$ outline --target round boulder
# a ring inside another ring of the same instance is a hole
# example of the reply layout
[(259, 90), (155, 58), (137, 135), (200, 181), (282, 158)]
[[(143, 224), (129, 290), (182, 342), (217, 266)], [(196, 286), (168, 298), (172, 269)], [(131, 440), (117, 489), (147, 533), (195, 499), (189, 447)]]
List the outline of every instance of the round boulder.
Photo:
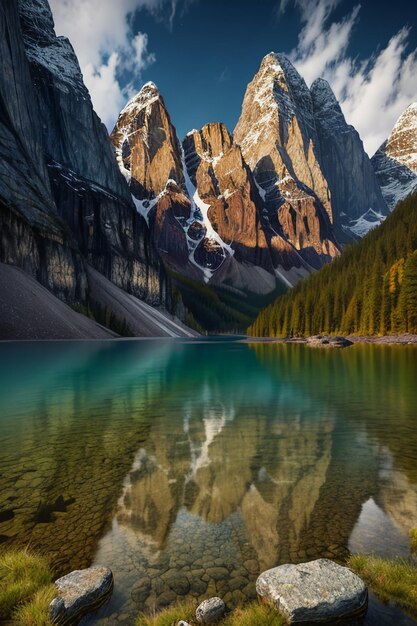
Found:
[(278, 612), (286, 618), (290, 624), (305, 623), (317, 623), (332, 622), (359, 614), (366, 610), (368, 596), (366, 587), (363, 581), (347, 567), (343, 567), (328, 559), (319, 559), (311, 562), (295, 565), (289, 564), (270, 569), (259, 576), (256, 583), (256, 590), (259, 597), (274, 606)]
[(226, 610), (225, 604), (221, 598), (217, 597), (213, 597), (204, 601), (197, 607), (196, 612), (196, 619), (198, 623), (203, 624), (212, 624), (216, 623), (223, 617)]
[(308, 346), (317, 347), (327, 347), (340, 348), (347, 347), (353, 345), (353, 342), (345, 337), (341, 336), (320, 335), (316, 335), (307, 338), (306, 342)]
[(62, 577), (55, 581), (55, 585), (57, 590), (57, 597), (53, 599), (50, 605), (50, 615), (53, 622), (59, 624), (63, 624), (77, 622), (83, 615), (96, 609), (104, 603), (111, 593), (113, 585), (113, 574), (109, 568), (102, 566), (95, 566), (82, 570), (76, 570), (67, 575)]

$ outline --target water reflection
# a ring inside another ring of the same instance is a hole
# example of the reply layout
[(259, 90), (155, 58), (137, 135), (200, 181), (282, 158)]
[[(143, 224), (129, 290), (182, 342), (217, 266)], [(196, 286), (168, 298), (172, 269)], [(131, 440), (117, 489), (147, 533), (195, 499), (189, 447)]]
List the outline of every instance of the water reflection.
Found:
[(343, 560), (351, 548), (390, 554), (408, 554), (407, 533), (417, 518), (415, 409), (417, 393), (414, 383), (417, 372), (416, 349), (358, 345), (346, 351), (318, 351), (295, 345), (249, 345), (230, 342), (186, 342), (162, 340), (144, 341), (0, 345), (0, 479), (0, 540), (7, 545), (35, 545), (52, 557), (58, 572), (100, 561), (110, 566), (116, 574), (116, 592), (95, 623), (132, 623), (132, 616), (145, 607), (164, 606), (180, 596), (219, 593), (232, 605), (254, 595), (254, 582), (260, 570), (285, 562), (297, 562), (321, 556)]
[(112, 351), (112, 344), (86, 344), (74, 342), (68, 343), (1, 345), (0, 394), (0, 436), (2, 443), (0, 455), (0, 529), (0, 543), (21, 547), (29, 543), (51, 557), (58, 573), (90, 564), (99, 538), (109, 522), (120, 491), (120, 485), (131, 466), (132, 458), (141, 442), (147, 437), (149, 426), (145, 417), (146, 409), (163, 390), (169, 347), (144, 345), (139, 355), (136, 346), (126, 344), (121, 351)]

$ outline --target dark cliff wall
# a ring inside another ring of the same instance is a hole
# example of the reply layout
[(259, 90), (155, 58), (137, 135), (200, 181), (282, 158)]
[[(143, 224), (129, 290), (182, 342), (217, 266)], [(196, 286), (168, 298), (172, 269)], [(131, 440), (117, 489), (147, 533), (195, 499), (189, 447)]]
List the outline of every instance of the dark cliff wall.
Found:
[(75, 240), (68, 228), (59, 217), (50, 188), (48, 173), (44, 159), (41, 133), (39, 126), (39, 111), (22, 40), (18, 13), (14, 0), (4, 0), (0, 6), (0, 227), (0, 261), (21, 267), (60, 297), (70, 302), (79, 301), (85, 299), (86, 281), (83, 262)]
[(62, 299), (71, 303), (86, 302), (88, 298), (85, 264), (86, 260), (120, 287), (156, 306), (171, 307), (171, 287), (158, 254), (152, 244), (146, 222), (136, 211), (126, 183), (118, 168), (106, 129), (94, 111), (74, 51), (66, 38), (55, 36), (53, 20), (47, 0), (4, 0), (0, 7), (0, 226), (0, 261), (20, 266)]
[(324, 79), (316, 79), (311, 88), (311, 92), (314, 109), (315, 121), (318, 132), (321, 156), (321, 164), (330, 188), (334, 213), (334, 219), (337, 235), (342, 241), (346, 240), (346, 232), (342, 227), (349, 227), (350, 222), (359, 218), (371, 210), (380, 215), (388, 215), (388, 208), (383, 197), (369, 158), (364, 149), (360, 136), (353, 126), (347, 124), (340, 106), (329, 84)]

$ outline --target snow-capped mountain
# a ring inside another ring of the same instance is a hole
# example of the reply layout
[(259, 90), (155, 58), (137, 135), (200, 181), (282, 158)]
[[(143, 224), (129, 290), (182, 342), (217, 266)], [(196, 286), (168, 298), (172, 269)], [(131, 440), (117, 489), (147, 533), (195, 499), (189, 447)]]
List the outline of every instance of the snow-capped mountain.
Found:
[(270, 189), (279, 186), (280, 181), (290, 177), (309, 190), (313, 191), (320, 201), (331, 222), (332, 218), (329, 189), (320, 167), (317, 156), (318, 142), (310, 93), (305, 82), (285, 56), (281, 54), (270, 53), (264, 57), (259, 70), (246, 90), (242, 108), (242, 112), (234, 132), (235, 139), (240, 146), (245, 159), (254, 172), (258, 182), (267, 195), (275, 192)]
[(0, 4), (0, 17), (6, 36), (0, 40), (0, 207), (0, 263), (18, 266), (66, 303), (115, 314), (115, 301), (121, 302), (116, 287), (155, 306), (171, 309), (175, 300), (183, 320), (188, 314), (178, 293), (174, 294), (167, 267), (178, 274), (230, 290), (234, 296), (271, 293), (278, 285), (291, 286), (341, 253), (342, 244), (362, 236), (381, 221), (398, 200), (417, 188), (417, 104), (411, 105), (397, 123), (391, 135), (370, 162), (355, 129), (347, 124), (329, 84), (319, 78), (310, 89), (284, 54), (268, 53), (246, 91), (240, 117), (233, 134), (220, 122), (206, 124), (199, 130), (191, 130), (181, 143), (161, 95), (154, 83), (147, 83), (122, 111), (110, 138), (94, 110), (72, 46), (65, 37), (57, 37), (48, 0), (5, 0)]
[(162, 97), (153, 83), (147, 83), (127, 105), (121, 113), (111, 136), (119, 166), (128, 183), (138, 211), (147, 219), (156, 245), (160, 253), (173, 269), (196, 279), (214, 283), (230, 282), (235, 287), (263, 293), (271, 291), (275, 286), (275, 275), (268, 247), (260, 222), (261, 199), (250, 171), (244, 162), (240, 150), (222, 123), (207, 124), (201, 131), (192, 130), (180, 144)]
[(372, 164), (374, 169), (384, 197), (391, 211), (393, 210), (398, 202), (417, 190), (417, 102), (410, 105), (398, 119), (389, 137), (378, 150), (372, 158)]
[(302, 78), (284, 55), (270, 53), (263, 60), (259, 70), (246, 90), (241, 115), (234, 131), (235, 140), (241, 147), (244, 158), (252, 170), (262, 196), (264, 205), (263, 213), (265, 225), (291, 243), (308, 264), (316, 268), (340, 253), (332, 231), (333, 216), (329, 189), (318, 160), (318, 141), (310, 92)]
[(347, 124), (334, 94), (326, 81), (316, 80), (310, 91), (303, 79), (284, 55), (271, 53), (263, 59), (259, 70), (247, 88), (240, 118), (232, 136), (222, 123), (209, 123), (200, 130), (189, 131), (181, 145), (160, 92), (153, 83), (147, 83), (122, 111), (111, 136), (119, 166), (128, 183), (138, 211), (147, 219), (156, 246), (169, 265), (187, 276), (215, 284), (264, 293), (272, 290), (277, 281), (291, 286), (307, 274), (340, 254), (341, 244), (360, 237), (383, 220), (388, 211), (369, 159), (357, 132)]

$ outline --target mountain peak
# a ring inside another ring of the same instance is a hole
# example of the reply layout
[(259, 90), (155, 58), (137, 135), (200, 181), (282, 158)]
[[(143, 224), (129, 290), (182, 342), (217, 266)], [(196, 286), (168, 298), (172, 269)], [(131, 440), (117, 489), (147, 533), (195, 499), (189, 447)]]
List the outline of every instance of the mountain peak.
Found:
[(310, 92), (314, 93), (317, 98), (321, 97), (325, 97), (328, 101), (330, 99), (337, 102), (336, 97), (328, 81), (322, 78), (316, 78), (313, 82), (310, 88)]
[(345, 120), (339, 103), (328, 81), (322, 78), (318, 78), (311, 84), (310, 91), (312, 98), (314, 110), (316, 115), (325, 116), (329, 114), (329, 110), (332, 109), (333, 111), (332, 115), (338, 114), (337, 115), (343, 118), (343, 124), (345, 124)]
[(385, 145), (385, 153), (391, 158), (395, 159), (403, 165), (417, 174), (417, 159), (416, 155), (417, 143), (417, 101), (408, 106), (398, 119)]
[(300, 75), (289, 58), (283, 53), (269, 52), (262, 60), (258, 74), (261, 74), (267, 71), (269, 75), (276, 77), (280, 77), (292, 84), (297, 83), (302, 83), (306, 87), (304, 79)]
[(383, 194), (391, 210), (395, 208), (398, 202), (417, 190), (417, 101), (409, 105), (397, 120), (388, 138), (380, 147), (372, 158), (372, 162)]
[[(409, 105), (400, 116), (395, 124), (388, 141), (390, 141), (393, 136), (399, 132), (403, 134), (407, 132), (413, 132), (415, 136), (417, 132), (417, 101)], [(415, 144), (414, 147), (417, 148), (417, 139), (413, 143)]]
[[(235, 130), (237, 141), (242, 147), (246, 159), (251, 167), (255, 167), (258, 158), (266, 142), (259, 139), (269, 137), (275, 146), (274, 137), (279, 139), (279, 144), (286, 144), (290, 127), (293, 122), (300, 125), (306, 155), (309, 148), (309, 139), (316, 143), (311, 95), (305, 82), (288, 58), (282, 53), (269, 52), (263, 59), (259, 69), (246, 90), (241, 116)], [(266, 143), (271, 143), (267, 138)], [(251, 157), (247, 156), (250, 151)]]
[(266, 67), (266, 66), (270, 67), (278, 72), (280, 71), (284, 71), (289, 68), (293, 66), (291, 62), (287, 56), (283, 53), (277, 53), (272, 51), (265, 55), (262, 60), (261, 67)]
[(157, 86), (154, 82), (150, 81), (147, 81), (142, 87), (139, 93), (155, 93), (159, 94), (159, 91)]
[(132, 114), (132, 113), (136, 114), (144, 108), (152, 104), (158, 100), (162, 100), (162, 97), (155, 83), (149, 81), (143, 85), (138, 93), (130, 99), (121, 112), (119, 117)]
[(287, 56), (283, 53), (270, 52), (263, 58), (259, 70), (251, 83), (255, 85), (256, 90), (263, 99), (267, 94), (275, 100), (279, 94), (285, 92), (290, 94), (290, 98), (297, 102), (298, 105), (305, 109), (306, 102), (308, 107), (311, 103), (307, 103), (310, 99), (310, 94), (307, 86), (304, 80)]
[(398, 201), (417, 190), (417, 101), (407, 107), (397, 120), (388, 138), (371, 158), (383, 193), (391, 210), (395, 207)]
[(163, 99), (155, 83), (147, 82), (142, 87), (138, 93), (130, 100), (121, 112), (111, 134), (111, 138), (119, 167), (130, 186), (132, 194), (139, 202), (137, 209), (146, 218), (150, 205), (144, 208), (141, 201), (154, 199), (166, 189), (167, 180), (174, 180), (180, 187), (185, 182), (182, 168), (180, 144)]
[(272, 51), (263, 57), (261, 64), (261, 67), (267, 66), (271, 67), (276, 66), (278, 70), (282, 70), (279, 57), (279, 54)]

